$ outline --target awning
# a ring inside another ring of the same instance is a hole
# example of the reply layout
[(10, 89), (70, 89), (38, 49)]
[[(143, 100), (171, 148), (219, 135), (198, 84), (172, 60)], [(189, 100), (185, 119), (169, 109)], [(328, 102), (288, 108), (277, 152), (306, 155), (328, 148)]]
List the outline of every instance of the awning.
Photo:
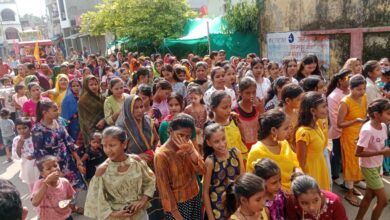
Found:
[(81, 35), (78, 33), (71, 35), (64, 38), (64, 39), (68, 39), (72, 40), (76, 39)]

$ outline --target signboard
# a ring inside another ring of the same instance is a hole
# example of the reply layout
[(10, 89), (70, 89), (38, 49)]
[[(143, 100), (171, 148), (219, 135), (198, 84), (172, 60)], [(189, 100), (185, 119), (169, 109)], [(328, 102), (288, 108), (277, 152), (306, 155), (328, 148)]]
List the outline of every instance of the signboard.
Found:
[(329, 66), (330, 62), (329, 51), (329, 40), (328, 36), (311, 36), (301, 35), (301, 32), (284, 32), (280, 33), (268, 33), (266, 37), (267, 39), (267, 46), (268, 56), (269, 60), (281, 63), (283, 58), (289, 56), (294, 56), (297, 60), (301, 60), (305, 55), (310, 54), (314, 54), (318, 57), (320, 66), (324, 64)]

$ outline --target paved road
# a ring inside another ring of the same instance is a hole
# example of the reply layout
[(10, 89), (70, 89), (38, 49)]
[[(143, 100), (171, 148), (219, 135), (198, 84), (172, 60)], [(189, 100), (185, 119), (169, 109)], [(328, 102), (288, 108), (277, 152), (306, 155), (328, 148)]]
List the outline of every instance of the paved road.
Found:
[[(5, 157), (1, 155), (0, 160), (0, 178), (11, 180), (16, 186), (20, 192), (24, 206), (28, 207), (29, 210), (28, 219), (32, 219), (36, 220), (36, 214), (34, 211), (30, 201), (30, 196), (26, 185), (20, 181), (18, 176), (20, 167), (20, 163), (16, 162), (9, 164), (4, 164), (1, 162), (5, 161)], [(354, 219), (358, 209), (357, 207), (351, 206), (347, 201), (343, 200), (349, 219)], [(381, 220), (386, 220), (390, 219), (390, 205), (385, 208)], [(389, 198), (390, 198), (390, 177), (384, 178), (385, 186), (386, 191)], [(333, 191), (339, 195), (343, 195), (343, 191), (339, 186), (334, 186)], [(74, 215), (74, 220), (88, 220), (89, 218), (82, 216), (78, 215)], [(366, 219), (370, 219), (371, 212), (373, 204), (370, 209), (366, 215)], [(76, 201), (80, 204), (84, 203), (83, 199), (80, 199), (80, 201)], [(80, 197), (85, 197), (85, 192), (83, 196)]]

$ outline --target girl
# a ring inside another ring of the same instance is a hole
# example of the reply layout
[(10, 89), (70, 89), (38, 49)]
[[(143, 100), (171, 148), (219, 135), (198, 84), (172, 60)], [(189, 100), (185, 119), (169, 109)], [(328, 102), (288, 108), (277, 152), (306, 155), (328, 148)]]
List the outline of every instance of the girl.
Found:
[(90, 143), (82, 157), (81, 160), (84, 164), (85, 161), (86, 171), (85, 177), (87, 181), (90, 181), (93, 176), (94, 176), (96, 171), (96, 167), (97, 167), (105, 161), (107, 157), (104, 152), (101, 144), (102, 138), (102, 134), (98, 132), (94, 132), (93, 134), (92, 132), (90, 139)]
[(285, 75), (285, 76), (289, 77), (290, 81), (295, 84), (299, 84), (298, 80), (296, 79), (295, 78), (295, 77), (297, 73), (297, 60), (293, 57), (285, 57), (282, 62), (283, 63), (283, 67)]
[(251, 63), (251, 73), (249, 70), (246, 76), (252, 77), (255, 81), (257, 85), (256, 94), (256, 96), (261, 104), (262, 107), (264, 107), (265, 102), (264, 102), (267, 97), (267, 93), (270, 87), (271, 87), (271, 83), (268, 78), (264, 78), (264, 65), (262, 61), (260, 59), (256, 58)]
[(38, 103), (37, 112), (37, 122), (35, 126), (32, 130), (32, 138), (34, 146), (34, 158), (39, 159), (47, 155), (57, 156), (61, 172), (63, 172), (65, 178), (67, 178), (75, 189), (85, 189), (86, 187), (81, 175), (85, 170), (81, 161), (77, 153), (77, 147), (74, 143), (72, 138), (68, 134), (64, 126), (60, 125), (57, 120), (59, 115), (58, 108), (54, 102), (48, 101), (43, 101)]
[(271, 83), (279, 77), (279, 64), (275, 62), (270, 62), (267, 67), (269, 75), (268, 79), (269, 79)]
[(311, 75), (317, 75), (321, 76), (318, 64), (316, 61), (316, 57), (313, 55), (305, 55), (307, 56), (303, 57), (300, 63), (296, 76), (296, 78), (298, 81), (299, 82), (303, 79)]
[(249, 152), (250, 148), (251, 150), (252, 145), (256, 143), (259, 129), (259, 124), (258, 120), (260, 116), (259, 112), (255, 106), (256, 104), (256, 83), (252, 78), (248, 77), (244, 77), (239, 84), (239, 92), (241, 100), (238, 103), (234, 108), (234, 112), (238, 114), (238, 122), (239, 120), (238, 126), (245, 145)]
[(31, 198), (32, 205), (37, 208), (38, 214), (40, 219), (44, 220), (59, 219), (72, 220), (71, 213), (72, 211), (69, 205), (63, 206), (64, 201), (73, 199), (76, 193), (72, 186), (67, 179), (61, 177), (60, 165), (59, 165), (56, 157), (51, 155), (46, 155), (37, 161), (37, 166), (40, 172), (42, 178), (35, 182)]
[(62, 106), (61, 117), (65, 119), (68, 123), (67, 128), (69, 135), (74, 139), (72, 140), (77, 140), (79, 136), (80, 132), (79, 118), (78, 111), (78, 102), (81, 90), (81, 82), (76, 79), (69, 81), (69, 84), (67, 92), (62, 102)]
[(38, 78), (34, 75), (29, 75), (24, 78), (24, 83), (27, 88), (28, 86), (28, 84), (32, 82), (35, 82), (39, 84), (39, 82)]
[(208, 70), (209, 66), (206, 62), (200, 61), (201, 62), (197, 62), (195, 66), (195, 80), (191, 81), (201, 86), (203, 92), (204, 92), (208, 89), (209, 85), (208, 76)]
[(325, 119), (328, 115), (326, 101), (319, 92), (308, 92), (303, 97), (301, 102), (296, 133), (295, 137), (297, 158), (300, 166), (306, 174), (313, 176), (318, 182), (321, 189), (330, 190), (330, 184), (329, 175), (324, 175), (329, 173), (323, 152), (326, 147), (327, 139), (318, 123), (317, 124), (318, 119)]
[(19, 118), (15, 121), (15, 125), (18, 135), (13, 139), (12, 148), (12, 154), (14, 159), (21, 159), (21, 167), (20, 171), (19, 176), (22, 181), (27, 184), (30, 193), (32, 193), (34, 184), (39, 178), (39, 172), (35, 164), (35, 159), (33, 158), (34, 148), (31, 136), (31, 131), (32, 125), (30, 120), (26, 118)]
[(132, 90), (131, 88), (130, 94), (135, 94), (139, 85), (144, 84), (148, 84), (149, 82), (149, 72), (146, 68), (142, 67), (140, 67), (133, 75), (132, 86)]
[(371, 219), (380, 219), (381, 214), (388, 202), (381, 175), (381, 168), (384, 157), (389, 156), (390, 154), (390, 148), (384, 144), (387, 138), (387, 128), (386, 124), (390, 124), (390, 103), (388, 99), (377, 99), (368, 106), (368, 112), (370, 120), (362, 126), (359, 136), (359, 139), (357, 143), (356, 156), (359, 157), (359, 162), (362, 172), (367, 184), (367, 188), (363, 199), (360, 205), (356, 219), (362, 220), (374, 197), (377, 197), (377, 202), (373, 209)]
[(172, 87), (174, 91), (178, 93), (184, 97), (186, 97), (186, 87), (185, 83), (186, 77), (186, 70), (184, 66), (179, 65), (175, 65), (174, 69), (174, 73), (173, 78), (176, 82)]
[(210, 107), (210, 97), (215, 91), (220, 90), (224, 91), (229, 94), (230, 98), (231, 96), (233, 107), (236, 103), (236, 97), (233, 90), (225, 87), (225, 70), (221, 67), (214, 67), (211, 72), (211, 77), (212, 85), (204, 94), (204, 101), (207, 107)]
[(152, 108), (160, 113), (160, 116), (159, 114), (155, 114), (155, 118), (159, 121), (159, 125), (165, 117), (168, 116), (169, 112), (169, 107), (167, 101), (168, 96), (172, 93), (172, 88), (171, 84), (167, 81), (165, 80), (161, 80), (154, 84), (153, 91), (153, 103)]
[(288, 135), (286, 138), (292, 149), (295, 153), (295, 129), (297, 125), (298, 121), (298, 116), (300, 104), (303, 95), (303, 91), (301, 87), (297, 84), (293, 83), (285, 85), (282, 89), (281, 94), (281, 100), (280, 104), (281, 106), (281, 110), (287, 115), (289, 122), (289, 130)]
[(30, 99), (28, 100), (23, 104), (22, 111), (23, 112), (25, 117), (27, 117), (31, 118), (33, 126), (35, 124), (36, 120), (36, 113), (37, 103), (40, 101), (49, 100), (49, 98), (43, 97), (41, 95), (41, 88), (37, 82), (31, 82), (33, 83), (29, 83), (27, 87), (30, 95)]
[(97, 130), (103, 130), (105, 125), (104, 114), (104, 98), (101, 94), (99, 88), (99, 81), (94, 75), (89, 75), (85, 80), (83, 84), (84, 88), (79, 101), (78, 106), (79, 117), (80, 123), (80, 127), (83, 137), (85, 144), (89, 144), (89, 137), (91, 133)]
[(320, 77), (316, 75), (312, 75), (305, 78), (300, 81), (301, 86), (305, 92), (314, 91), (321, 93), (325, 93), (326, 89), (325, 83)]
[(146, 209), (148, 205), (148, 201), (153, 195), (155, 191), (155, 176), (148, 166), (141, 160), (137, 157), (126, 154), (125, 152), (127, 145), (127, 136), (125, 131), (118, 127), (113, 126), (106, 128), (103, 132), (103, 140), (102, 138), (103, 149), (108, 158), (102, 165), (98, 167), (95, 176), (92, 178), (86, 199), (84, 215), (88, 217), (101, 220), (106, 219), (124, 219), (128, 220), (132, 219), (143, 220), (148, 220)]
[(234, 181), (239, 175), (245, 172), (245, 168), (243, 162), (240, 151), (235, 148), (227, 149), (226, 138), (224, 128), (218, 124), (214, 123), (215, 124), (208, 125), (205, 129), (205, 158), (206, 173), (203, 178), (203, 198), (208, 219), (208, 220), (221, 219), (226, 219), (225, 209), (223, 209), (222, 198), (223, 193), (227, 188), (229, 183)]
[[(172, 120), (174, 116), (183, 111), (184, 107), (183, 97), (179, 94), (172, 92), (174, 93), (171, 93), (167, 100), (168, 100), (169, 112), (171, 113), (166, 117), (165, 117), (163, 121), (160, 125), (159, 130), (158, 129), (160, 139), (160, 143), (163, 144), (167, 141), (169, 136), (168, 131), (168, 127), (169, 121), (171, 121)], [(194, 129), (192, 134), (191, 139), (195, 139), (196, 132)]]
[(238, 94), (238, 88), (237, 81), (236, 72), (232, 66), (228, 64), (225, 64), (223, 67), (225, 71), (225, 87), (233, 90), (237, 98)]
[(249, 173), (244, 173), (228, 186), (226, 193), (226, 199), (224, 204), (226, 211), (226, 216), (233, 220), (256, 220), (260, 219), (265, 220), (269, 220), (265, 208), (265, 192), (264, 181), (259, 177), (253, 174)]
[(265, 182), (266, 195), (265, 193), (266, 200), (265, 207), (267, 207), (266, 211), (268, 215), (270, 220), (284, 220), (286, 216), (286, 196), (281, 187), (281, 171), (277, 164), (273, 160), (266, 158), (254, 162), (254, 169), (253, 173), (257, 176), (261, 177)]
[(336, 184), (341, 185), (343, 183), (339, 176), (341, 172), (341, 146), (340, 142), (341, 130), (337, 125), (337, 116), (340, 102), (345, 96), (349, 94), (349, 78), (352, 71), (347, 69), (343, 69), (333, 77), (328, 87), (326, 97), (327, 95), (327, 99), (330, 125), (328, 134), (328, 138), (332, 140), (331, 169), (332, 174), (332, 178)]
[(186, 89), (184, 83), (182, 83), (177, 76), (183, 73), (185, 74), (185, 69), (180, 66), (175, 66), (175, 68), (174, 70), (170, 64), (165, 64), (162, 69), (162, 75), (166, 81), (167, 80), (170, 83), (172, 87), (172, 91), (182, 95), (182, 97), (186, 97), (185, 96)]
[(153, 103), (152, 98), (152, 87), (146, 84), (141, 84), (138, 88), (136, 94), (137, 95), (142, 99), (144, 106), (144, 111), (148, 116), (152, 118), (153, 116), (153, 111), (151, 107)]
[(168, 140), (156, 153), (154, 162), (157, 184), (159, 191), (165, 214), (165, 219), (170, 220), (197, 219), (201, 219), (201, 203), (196, 174), (205, 174), (205, 166), (202, 158), (190, 141), (191, 136), (195, 126), (192, 117), (183, 113), (179, 113), (169, 124), (169, 130), (170, 136)]
[[(201, 87), (197, 85), (194, 85), (188, 89), (188, 93), (187, 96), (190, 100), (190, 104), (185, 108), (184, 113), (191, 115), (194, 119), (195, 123), (196, 135), (198, 145), (202, 145), (203, 143), (203, 129), (205, 124), (207, 120), (207, 110), (205, 104), (204, 106), (203, 97), (203, 93)], [(200, 152), (203, 156), (203, 148), (200, 147), (201, 151)]]
[(29, 100), (28, 99), (26, 95), (26, 90), (27, 92), (26, 86), (23, 84), (16, 84), (14, 88), (16, 94), (12, 95), (12, 100), (15, 107), (16, 113), (16, 118), (22, 117), (23, 116), (22, 112), (22, 108), (25, 102)]
[(329, 191), (321, 190), (315, 179), (307, 175), (303, 175), (297, 173), (297, 175), (293, 176), (292, 187), (293, 196), (289, 197), (287, 204), (287, 219), (292, 220), (308, 219), (311, 220), (319, 219), (324, 220), (331, 220), (335, 219), (340, 220), (348, 220), (345, 209), (339, 197), (335, 194)]
[(382, 93), (375, 83), (378, 78), (382, 75), (381, 68), (378, 62), (374, 60), (369, 60), (371, 61), (368, 61), (364, 64), (363, 69), (362, 75), (366, 78), (366, 88), (367, 100), (367, 104), (369, 104), (374, 101), (374, 100), (379, 98), (383, 98), (383, 94)]
[(124, 93), (124, 86), (123, 81), (119, 78), (114, 78), (110, 80), (109, 85), (109, 96), (105, 99), (104, 104), (104, 108), (105, 122), (109, 125), (114, 125), (117, 120), (124, 102), (125, 98), (129, 96), (128, 94)]
[(361, 181), (363, 177), (359, 166), (358, 159), (355, 155), (357, 146), (356, 144), (362, 124), (366, 120), (367, 110), (367, 96), (365, 95), (366, 85), (366, 81), (362, 75), (355, 75), (350, 78), (349, 84), (350, 94), (344, 97), (340, 102), (337, 120), (337, 126), (342, 129), (340, 140), (341, 146), (343, 173), (343, 177), (345, 181), (345, 185), (348, 190), (345, 199), (353, 205), (355, 206), (359, 206), (359, 200), (355, 195), (362, 195), (358, 190), (354, 188), (354, 181)]
[(238, 123), (235, 121), (231, 114), (231, 97), (224, 91), (215, 91), (211, 96), (211, 101), (210, 106), (211, 110), (210, 115), (211, 120), (206, 123), (206, 125), (213, 123), (217, 123), (225, 127), (225, 134), (227, 138), (227, 145), (229, 149), (235, 147), (241, 152), (244, 161), (246, 162), (248, 153), (248, 149), (247, 148), (242, 141), (242, 140), (239, 128), (237, 126)]
[(260, 128), (259, 141), (253, 146), (249, 153), (247, 167), (247, 172), (252, 172), (255, 168), (254, 162), (260, 159), (267, 158), (274, 160), (280, 168), (281, 174), (281, 186), (283, 190), (289, 192), (291, 189), (291, 174), (300, 169), (296, 154), (293, 152), (286, 139), (289, 131), (289, 121), (285, 113), (279, 110), (274, 109), (267, 112), (260, 118)]
[(56, 78), (55, 88), (44, 93), (41, 95), (46, 96), (46, 94), (49, 98), (59, 106), (59, 111), (61, 114), (61, 110), (62, 102), (64, 98), (68, 87), (69, 81), (68, 77), (64, 74), (59, 74)]
[(343, 69), (347, 69), (351, 70), (353, 75), (360, 74), (362, 73), (362, 64), (360, 59), (356, 58), (349, 58), (346, 62), (343, 67)]
[(267, 98), (265, 101), (265, 111), (267, 111), (275, 108), (280, 105), (279, 104), (281, 99), (281, 93), (283, 86), (289, 83), (290, 81), (288, 77), (282, 76), (276, 79), (275, 79), (271, 86), (271, 88), (268, 92)]

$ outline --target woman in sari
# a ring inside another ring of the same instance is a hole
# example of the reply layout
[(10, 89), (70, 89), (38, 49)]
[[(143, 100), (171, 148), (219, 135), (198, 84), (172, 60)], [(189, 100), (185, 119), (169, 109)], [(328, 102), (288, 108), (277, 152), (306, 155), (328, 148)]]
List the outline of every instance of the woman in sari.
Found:
[(64, 74), (60, 74), (56, 77), (56, 81), (54, 89), (50, 90), (49, 90), (43, 94), (43, 96), (47, 95), (51, 100), (57, 104), (59, 112), (61, 113), (62, 102), (67, 92), (69, 81), (68, 76)]
[[(123, 128), (126, 132), (128, 136), (127, 149), (127, 153), (139, 155), (142, 159), (146, 161), (149, 166), (153, 169), (153, 165), (154, 151), (156, 146), (158, 142), (158, 134), (154, 126), (153, 120), (144, 112), (144, 105), (142, 100), (140, 96), (135, 95), (131, 95), (125, 98), (123, 106), (117, 121), (116, 122), (116, 126)], [(164, 216), (160, 199), (156, 191), (155, 195), (151, 201), (152, 207), (148, 209), (149, 219), (163, 219)]]
[(80, 127), (83, 137), (84, 142), (87, 146), (89, 143), (89, 137), (91, 133), (97, 130), (102, 131), (105, 126), (104, 113), (104, 97), (100, 94), (99, 81), (95, 76), (89, 74), (85, 79), (83, 84), (84, 88), (82, 93), (78, 104), (78, 108)]
[(79, 97), (81, 89), (81, 83), (78, 79), (74, 79), (69, 82), (69, 85), (65, 96), (62, 102), (61, 113), (61, 117), (65, 119), (68, 123), (67, 129), (70, 136), (76, 141), (78, 138), (80, 130), (78, 111), (78, 105)]

